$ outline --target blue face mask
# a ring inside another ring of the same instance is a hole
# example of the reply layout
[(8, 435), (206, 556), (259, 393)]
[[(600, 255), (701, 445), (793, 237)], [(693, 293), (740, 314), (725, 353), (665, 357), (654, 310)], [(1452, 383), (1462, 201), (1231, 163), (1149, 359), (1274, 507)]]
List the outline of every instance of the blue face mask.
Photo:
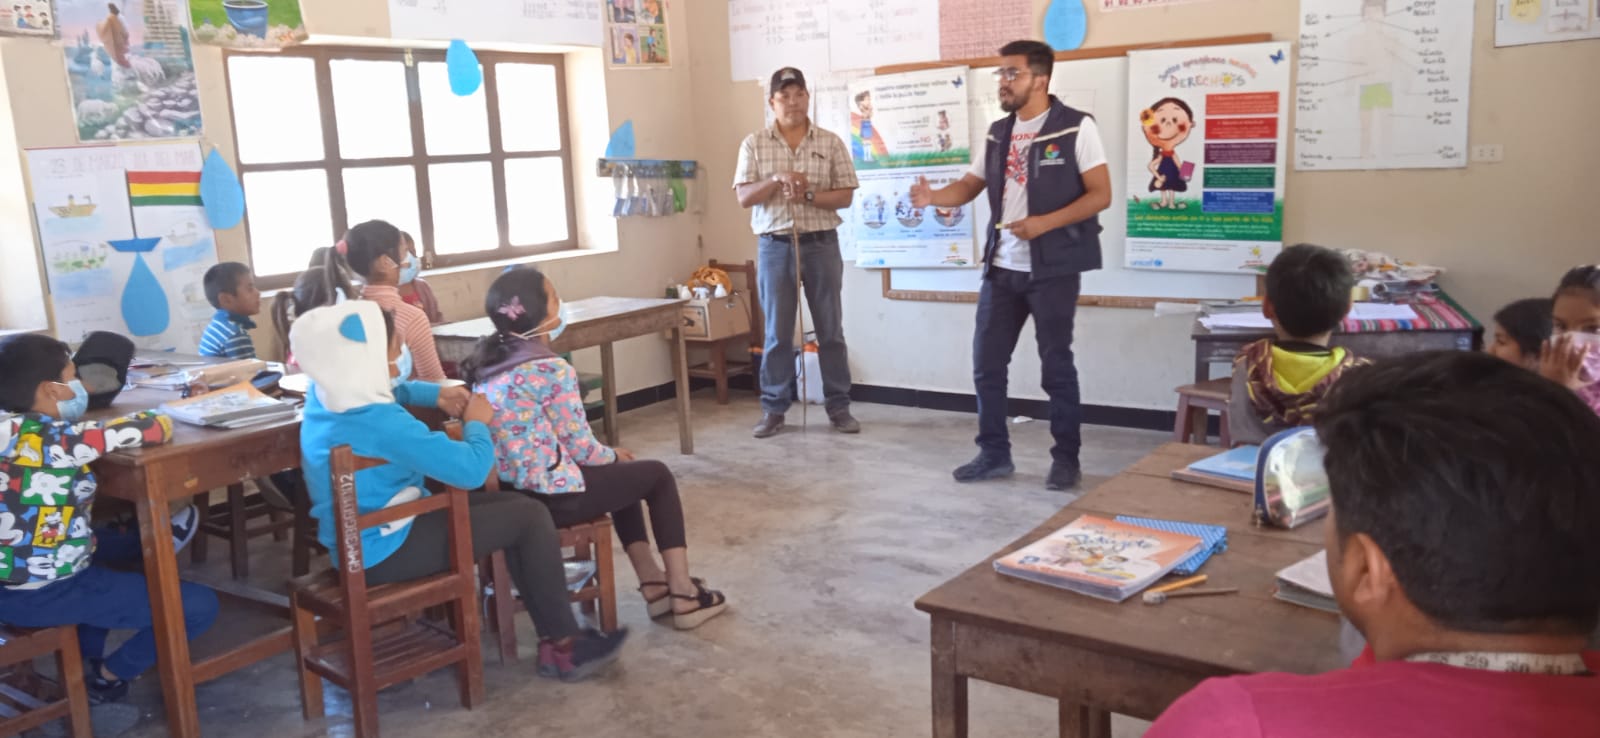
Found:
[(532, 339), (542, 335), (547, 335), (551, 341), (556, 340), (564, 331), (568, 322), (569, 311), (567, 305), (563, 302), (558, 302), (557, 322), (554, 327), (542, 330), (538, 329), (515, 335), (524, 339)]
[(401, 355), (393, 362), (398, 370), (398, 375), (391, 377), (391, 388), (396, 387), (406, 381), (411, 377), (414, 367), (414, 361), (412, 355), (408, 346), (403, 345)]
[(421, 268), (419, 259), (414, 255), (407, 253), (405, 262), (401, 266), (398, 279), (400, 285), (409, 284), (414, 281), (419, 274)]
[(87, 412), (89, 398), (86, 389), (79, 380), (75, 379), (65, 384), (73, 391), (74, 395), (70, 400), (57, 400), (57, 411), (63, 421), (76, 422)]

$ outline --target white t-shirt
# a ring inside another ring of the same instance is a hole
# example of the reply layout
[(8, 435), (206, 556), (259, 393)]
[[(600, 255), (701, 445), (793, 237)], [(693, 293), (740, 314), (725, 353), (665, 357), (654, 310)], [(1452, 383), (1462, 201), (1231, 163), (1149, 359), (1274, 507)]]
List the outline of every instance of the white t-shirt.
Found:
[[(1006, 167), (1006, 176), (1002, 202), (1001, 224), (1009, 224), (1028, 217), (1027, 179), (1028, 175), (1028, 154), (1032, 141), (1039, 134), (1048, 115), (1048, 110), (1031, 120), (1017, 120), (1014, 125)], [(1080, 174), (1107, 164), (1107, 157), (1094, 118), (1085, 117), (1079, 126), (1074, 151)], [(1018, 239), (1008, 230), (1001, 229), (999, 236), (999, 243), (993, 262), (996, 267), (1023, 272), (1031, 272), (1031, 253), (1028, 241)], [(974, 176), (987, 180), (986, 160), (976, 157), (969, 172)]]

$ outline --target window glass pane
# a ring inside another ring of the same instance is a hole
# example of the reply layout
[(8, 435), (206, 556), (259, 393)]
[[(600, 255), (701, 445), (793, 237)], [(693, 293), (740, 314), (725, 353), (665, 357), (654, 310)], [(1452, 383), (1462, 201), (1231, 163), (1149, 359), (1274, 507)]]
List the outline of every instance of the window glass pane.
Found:
[(297, 273), (304, 269), (313, 249), (333, 244), (327, 175), (322, 169), (245, 173), (242, 178), (247, 204), (249, 239), (256, 275)]
[[(417, 192), (414, 167), (410, 166), (348, 168), (343, 171), (347, 224), (352, 227), (363, 222), (376, 219), (387, 221), (416, 238), (420, 232), (419, 202)], [(419, 255), (422, 245), (418, 243)]]
[(554, 157), (508, 159), (505, 163), (505, 172), (509, 225), (509, 240), (512, 245), (523, 246), (562, 241), (568, 239), (567, 207), (564, 168), (561, 159)]
[(488, 161), (429, 165), (431, 204), (434, 223), (434, 243), (436, 254), (454, 254), (495, 249), (500, 246), (495, 211), (495, 198), (491, 165)]
[(489, 152), (489, 139), (486, 98), (482, 85), (473, 95), (459, 96), (451, 91), (445, 64), (440, 62), (425, 62), (418, 65), (420, 97), (422, 102), (426, 147), (428, 155), (480, 154)]
[(324, 155), (321, 122), (314, 62), (308, 58), (255, 56), (233, 56), (228, 58), (228, 70), (239, 156), (242, 163), (268, 163), (321, 160)]
[(331, 74), (341, 155), (348, 159), (408, 156), (413, 153), (411, 137), (409, 100), (403, 63), (396, 61), (383, 61), (336, 59), (331, 62)]
[(557, 103), (555, 66), (542, 64), (503, 63), (495, 65), (497, 91), (503, 151), (555, 151), (560, 148), (560, 114)]

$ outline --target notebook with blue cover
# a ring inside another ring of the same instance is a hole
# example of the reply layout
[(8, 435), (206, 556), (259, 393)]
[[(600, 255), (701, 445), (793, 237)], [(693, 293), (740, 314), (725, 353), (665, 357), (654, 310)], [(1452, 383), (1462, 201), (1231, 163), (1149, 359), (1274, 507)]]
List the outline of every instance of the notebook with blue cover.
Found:
[(1212, 556), (1227, 549), (1227, 533), (1224, 527), (1204, 524), (1127, 516), (1116, 516), (1115, 521), (1161, 531), (1190, 535), (1201, 539), (1202, 543), (1201, 548), (1172, 569), (1170, 573), (1185, 576), (1194, 574)]
[(1243, 445), (1230, 450), (1189, 464), (1188, 469), (1194, 471), (1253, 483), (1256, 475), (1257, 459), (1259, 452), (1259, 447), (1255, 445)]

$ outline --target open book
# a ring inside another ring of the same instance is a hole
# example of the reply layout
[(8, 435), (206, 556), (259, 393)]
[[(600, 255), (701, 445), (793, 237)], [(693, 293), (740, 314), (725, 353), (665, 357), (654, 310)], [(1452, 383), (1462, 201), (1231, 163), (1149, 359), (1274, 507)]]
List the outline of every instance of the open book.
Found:
[(247, 380), (226, 388), (193, 398), (165, 403), (160, 406), (159, 410), (180, 421), (193, 425), (229, 429), (235, 429), (291, 417), (295, 414), (295, 406), (263, 394)]
[(1327, 569), (1327, 552), (1323, 550), (1312, 556), (1277, 572), (1274, 597), (1292, 603), (1333, 613), (1339, 613)]
[(1148, 528), (1086, 515), (1038, 541), (995, 561), (994, 566), (999, 573), (1100, 598), (1119, 602), (1153, 583), (1203, 546), (1202, 539), (1194, 536)]

